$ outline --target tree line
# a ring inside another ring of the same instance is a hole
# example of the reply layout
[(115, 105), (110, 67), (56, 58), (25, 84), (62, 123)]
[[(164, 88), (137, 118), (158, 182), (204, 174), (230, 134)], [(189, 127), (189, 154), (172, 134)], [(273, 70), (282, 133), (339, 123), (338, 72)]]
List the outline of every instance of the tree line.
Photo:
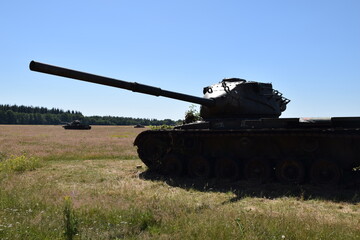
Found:
[(175, 121), (168, 119), (160, 120), (154, 119), (138, 118), (124, 117), (102, 116), (84, 116), (81, 112), (77, 111), (63, 110), (55, 108), (50, 109), (42, 107), (23, 106), (11, 105), (0, 105), (0, 124), (19, 124), (54, 125), (62, 124), (76, 120), (81, 120), (84, 124), (99, 125), (156, 125), (154, 126), (163, 125), (175, 125), (181, 123), (181, 120)]

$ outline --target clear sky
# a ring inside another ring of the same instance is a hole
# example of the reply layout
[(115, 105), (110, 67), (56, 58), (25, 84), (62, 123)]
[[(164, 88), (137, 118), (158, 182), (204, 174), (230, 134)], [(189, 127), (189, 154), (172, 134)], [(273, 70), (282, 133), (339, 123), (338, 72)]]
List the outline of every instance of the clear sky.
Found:
[(238, 77), (261, 82), (270, 82), (291, 101), (282, 117), (360, 116), (360, 0), (354, 0), (248, 0), (151, 0), (125, 0), (27, 1), (12, 0), (0, 2), (0, 25), (1, 29), (0, 48), (0, 76), (1, 84), (0, 104), (13, 104), (81, 111), (85, 115), (103, 115), (166, 119), (181, 119), (191, 104), (162, 97), (147, 96), (119, 89), (32, 72), (28, 68), (29, 61), (33, 60), (124, 80), (157, 86), (163, 89), (201, 96), (203, 87), (219, 82), (223, 78)]

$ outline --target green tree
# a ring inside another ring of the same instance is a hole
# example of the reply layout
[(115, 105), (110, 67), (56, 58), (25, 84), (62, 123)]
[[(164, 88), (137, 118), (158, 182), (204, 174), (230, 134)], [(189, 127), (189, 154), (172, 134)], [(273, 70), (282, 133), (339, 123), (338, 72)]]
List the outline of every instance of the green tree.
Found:
[(6, 121), (9, 125), (10, 124), (16, 124), (16, 120), (15, 113), (11, 110), (7, 110), (6, 113), (6, 117), (5, 115)]
[(198, 121), (201, 121), (202, 119), (200, 115), (200, 112), (195, 108), (198, 106), (192, 105), (188, 108), (190, 109), (185, 113), (185, 116), (184, 123), (190, 123)]

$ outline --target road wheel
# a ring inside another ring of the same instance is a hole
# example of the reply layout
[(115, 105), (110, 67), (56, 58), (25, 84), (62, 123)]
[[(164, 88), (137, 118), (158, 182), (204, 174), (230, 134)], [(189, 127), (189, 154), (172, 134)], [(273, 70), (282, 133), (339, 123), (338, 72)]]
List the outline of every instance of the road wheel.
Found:
[(180, 156), (173, 154), (168, 154), (164, 157), (163, 161), (163, 165), (162, 172), (166, 175), (177, 177), (179, 177), (183, 175), (184, 166), (182, 158)]
[(215, 176), (219, 179), (236, 180), (238, 179), (240, 175), (240, 171), (239, 164), (232, 158), (218, 158), (215, 165)]
[(301, 161), (292, 159), (286, 159), (279, 162), (276, 167), (276, 176), (279, 181), (285, 183), (301, 183), (304, 181), (305, 175), (305, 171), (303, 163)]
[(168, 147), (164, 138), (163, 140), (159, 138), (149, 136), (149, 137), (145, 139), (142, 143), (138, 145), (138, 153), (140, 158), (149, 168), (149, 169), (157, 171), (160, 167), (160, 160), (162, 159), (166, 152)]
[(254, 158), (249, 160), (245, 162), (244, 167), (244, 175), (245, 179), (252, 181), (255, 181), (261, 183), (267, 182), (270, 179), (272, 170), (271, 169), (270, 162), (263, 159)]
[(191, 159), (190, 160), (188, 164), (188, 172), (191, 177), (206, 179), (210, 177), (211, 175), (211, 165), (209, 161), (205, 158), (200, 156), (196, 156)]
[(336, 185), (339, 183), (341, 176), (341, 171), (339, 167), (335, 162), (327, 160), (317, 160), (312, 164), (310, 172), (310, 176), (311, 180), (314, 184), (323, 185)]

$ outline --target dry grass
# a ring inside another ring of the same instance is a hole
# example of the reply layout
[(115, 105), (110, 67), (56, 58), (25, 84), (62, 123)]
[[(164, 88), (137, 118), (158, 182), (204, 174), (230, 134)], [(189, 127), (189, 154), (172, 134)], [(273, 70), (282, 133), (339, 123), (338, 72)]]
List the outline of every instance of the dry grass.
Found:
[[(63, 220), (64, 200), (66, 196), (70, 197), (73, 211), (78, 223), (79, 234), (73, 239), (360, 239), (360, 214), (359, 191), (351, 190), (336, 190), (321, 194), (324, 190), (304, 186), (296, 190), (280, 185), (267, 185), (257, 186), (242, 182), (234, 184), (195, 183), (191, 180), (162, 178), (147, 172), (140, 160), (123, 160), (136, 154), (131, 142), (139, 130), (128, 127), (97, 127), (90, 131), (59, 131), (56, 126), (6, 126), (0, 126), (2, 142), (7, 139), (10, 152), (1, 144), (1, 152), (8, 154), (19, 154), (23, 152), (50, 160), (37, 170), (3, 175), (0, 179), (0, 239), (63, 239), (64, 225)], [(87, 156), (94, 156), (93, 151), (100, 157), (86, 159), (77, 152), (82, 149), (77, 145), (87, 146)], [(34, 144), (13, 146), (9, 143), (18, 144), (26, 140)], [(62, 152), (53, 144), (67, 146)], [(107, 151), (102, 150), (106, 145)]]
[(45, 160), (78, 159), (102, 159), (106, 158), (137, 159), (136, 149), (132, 145), (135, 136), (143, 130), (131, 127), (113, 126), (93, 126), (91, 130), (64, 130), (61, 126), (17, 125), (0, 125), (0, 155), (21, 155), (26, 154), (38, 157)]

